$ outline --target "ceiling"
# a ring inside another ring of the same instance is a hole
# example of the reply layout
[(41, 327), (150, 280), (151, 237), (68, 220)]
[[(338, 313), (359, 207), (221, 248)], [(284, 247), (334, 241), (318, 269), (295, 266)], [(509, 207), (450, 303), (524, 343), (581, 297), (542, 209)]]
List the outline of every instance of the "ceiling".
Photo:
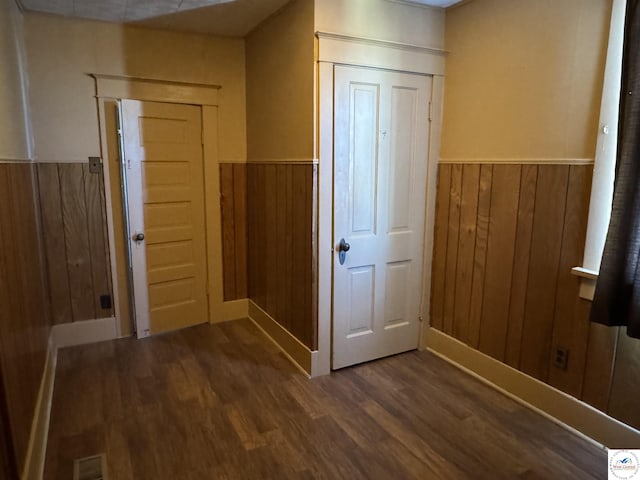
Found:
[[(90, 19), (122, 23), (132, 23), (151, 27), (229, 36), (244, 36), (265, 19), (289, 2), (289, 0), (16, 0), (24, 10), (41, 12)], [(461, 0), (400, 0), (404, 2), (416, 3), (438, 7), (447, 7)]]

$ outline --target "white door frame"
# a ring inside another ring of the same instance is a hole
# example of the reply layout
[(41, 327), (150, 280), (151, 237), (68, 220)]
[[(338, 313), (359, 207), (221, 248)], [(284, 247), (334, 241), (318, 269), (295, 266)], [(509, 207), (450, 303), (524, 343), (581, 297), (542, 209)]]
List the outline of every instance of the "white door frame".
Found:
[(126, 260), (126, 250), (116, 247), (123, 242), (116, 242), (114, 231), (114, 221), (120, 220), (120, 212), (115, 212), (114, 206), (121, 205), (121, 201), (113, 197), (111, 186), (111, 173), (113, 168), (119, 168), (118, 158), (109, 158), (108, 135), (112, 132), (106, 124), (105, 103), (126, 99), (201, 106), (205, 205), (205, 222), (207, 258), (207, 282), (209, 322), (214, 323), (248, 316), (248, 300), (225, 302), (223, 296), (223, 270), (222, 253), (219, 168), (218, 149), (218, 101), (219, 85), (183, 82), (113, 75), (91, 74), (95, 81), (104, 171), (105, 195), (107, 214), (107, 223), (115, 315), (117, 319), (118, 336), (130, 333), (129, 319), (121, 315), (123, 302), (129, 302), (128, 298), (120, 298), (118, 286), (117, 263)]
[[(333, 260), (333, 120), (334, 65), (339, 64), (384, 69), (433, 76), (431, 103), (427, 181), (424, 251), (423, 256), (423, 272), (431, 272), (435, 215), (437, 167), (440, 147), (442, 107), (444, 80), (444, 51), (430, 48), (321, 32), (317, 32), (318, 42), (318, 126), (317, 155), (319, 159), (318, 184), (318, 352), (313, 357), (311, 377), (329, 374), (331, 367)], [(423, 273), (424, 280), (421, 295), (421, 315), (423, 319), (418, 348), (425, 348), (427, 324), (429, 316), (430, 276)]]

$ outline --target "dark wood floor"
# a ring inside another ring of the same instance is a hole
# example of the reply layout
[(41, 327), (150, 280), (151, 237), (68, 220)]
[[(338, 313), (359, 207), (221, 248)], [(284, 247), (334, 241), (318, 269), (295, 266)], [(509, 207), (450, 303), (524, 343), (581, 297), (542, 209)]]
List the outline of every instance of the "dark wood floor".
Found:
[(72, 479), (72, 459), (106, 452), (110, 480), (131, 479), (342, 479), (466, 478), (471, 479), (525, 478), (530, 479), (606, 478), (606, 453), (488, 387), (427, 352), (412, 352), (340, 371), (326, 377), (308, 380), (247, 320), (213, 326), (205, 325), (140, 341), (127, 339), (61, 350), (59, 354), (45, 475), (45, 479)]

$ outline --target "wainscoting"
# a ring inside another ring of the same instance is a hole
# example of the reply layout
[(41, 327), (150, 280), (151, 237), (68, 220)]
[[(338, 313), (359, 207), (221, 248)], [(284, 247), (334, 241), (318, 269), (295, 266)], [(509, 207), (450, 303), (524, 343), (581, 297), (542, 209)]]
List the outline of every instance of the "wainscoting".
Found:
[[(508, 164), (441, 164), (439, 168), (431, 299), (431, 326), (490, 356), (588, 403), (635, 427), (640, 429), (640, 413), (628, 403), (640, 394), (640, 386), (636, 380), (640, 367), (640, 341), (627, 338), (625, 330), (589, 323), (590, 303), (578, 297), (579, 279), (569, 273), (572, 267), (581, 265), (588, 212), (592, 169), (590, 165)], [(567, 369), (553, 366), (554, 350), (560, 346), (569, 352)]]
[(112, 297), (112, 288), (107, 233), (103, 175), (90, 173), (88, 163), (50, 164), (38, 164), (40, 196), (40, 206), (42, 213), (43, 235), (45, 246), (47, 271), (50, 287), (52, 319), (54, 324), (82, 321), (113, 316), (113, 307), (102, 308), (100, 298), (103, 294)]
[(243, 163), (221, 163), (220, 168), (221, 220), (222, 226), (223, 280), (224, 300), (228, 301), (247, 298), (247, 165)]
[(317, 349), (317, 315), (315, 282), (316, 256), (316, 211), (317, 165), (310, 163), (251, 163), (247, 164), (248, 220), (248, 291), (250, 299), (303, 343), (312, 350)]
[(0, 429), (0, 436), (7, 435), (0, 443), (0, 447), (13, 459), (8, 457), (9, 467), (14, 473), (22, 467), (26, 457), (33, 416), (44, 367), (50, 329), (50, 320), (46, 303), (46, 288), (42, 262), (42, 245), (39, 239), (39, 219), (36, 172), (34, 164), (26, 163), (0, 163), (0, 306), (0, 379), (2, 384), (0, 388)]

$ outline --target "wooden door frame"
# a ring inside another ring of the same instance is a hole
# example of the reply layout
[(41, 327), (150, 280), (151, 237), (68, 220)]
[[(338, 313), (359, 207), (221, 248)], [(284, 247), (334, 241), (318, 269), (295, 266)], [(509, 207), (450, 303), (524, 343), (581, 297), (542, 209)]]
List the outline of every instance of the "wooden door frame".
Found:
[[(113, 291), (114, 309), (119, 336), (127, 336), (133, 333), (128, 293), (130, 288), (126, 273), (127, 256), (124, 235), (116, 235), (116, 223), (123, 221), (123, 206), (120, 192), (120, 161), (117, 147), (116, 126), (112, 123), (108, 109), (123, 99), (200, 106), (202, 121), (203, 169), (204, 180), (208, 310), (210, 323), (214, 323), (247, 316), (248, 300), (225, 302), (223, 296), (223, 272), (222, 251), (218, 141), (218, 94), (221, 86), (213, 84), (192, 83), (136, 77), (96, 74), (91, 74), (95, 81), (102, 157), (103, 161), (107, 222)], [(125, 276), (122, 275), (122, 262), (124, 262)]]
[(311, 377), (329, 374), (331, 370), (332, 336), (333, 240), (333, 150), (334, 134), (333, 127), (334, 65), (343, 65), (382, 69), (415, 74), (429, 75), (433, 77), (432, 87), (427, 175), (423, 262), (423, 279), (420, 312), (422, 320), (420, 328), (419, 349), (426, 348), (426, 335), (428, 324), (431, 281), (430, 276), (433, 246), (433, 230), (435, 223), (436, 184), (441, 132), (445, 50), (325, 32), (316, 32), (318, 45), (317, 52), (318, 117), (317, 126), (316, 156), (319, 160), (318, 185), (318, 350), (312, 357)]

